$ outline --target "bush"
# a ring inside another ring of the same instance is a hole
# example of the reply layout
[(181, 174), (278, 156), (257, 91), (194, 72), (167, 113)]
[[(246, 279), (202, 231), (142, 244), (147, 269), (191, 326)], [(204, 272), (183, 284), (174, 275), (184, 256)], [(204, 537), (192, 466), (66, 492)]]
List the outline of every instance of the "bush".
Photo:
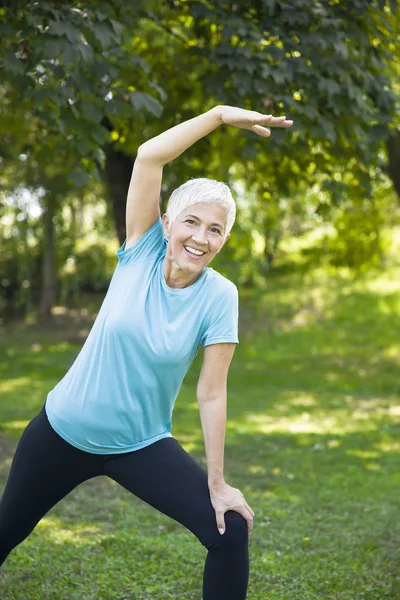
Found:
[(380, 234), (381, 229), (384, 222), (383, 216), (377, 208), (375, 203), (371, 200), (367, 200), (355, 205), (342, 207), (337, 211), (333, 223), (337, 233), (333, 236), (327, 236), (324, 240), (325, 248), (329, 256), (329, 262), (335, 266), (345, 266), (358, 269), (370, 265), (378, 265), (382, 263), (386, 248), (385, 242)]
[(23, 316), (26, 312), (34, 307), (38, 300), (40, 285), (40, 272), (41, 256), (39, 244), (29, 245), (25, 236), (14, 235), (9, 237), (3, 237), (2, 242), (2, 251), (0, 254), (0, 314), (3, 317)]
[(81, 293), (105, 293), (108, 288), (110, 280), (117, 263), (117, 258), (104, 243), (97, 243), (79, 250), (76, 250), (74, 256), (69, 256), (61, 269), (60, 278), (60, 284), (59, 303), (69, 305), (76, 305)]

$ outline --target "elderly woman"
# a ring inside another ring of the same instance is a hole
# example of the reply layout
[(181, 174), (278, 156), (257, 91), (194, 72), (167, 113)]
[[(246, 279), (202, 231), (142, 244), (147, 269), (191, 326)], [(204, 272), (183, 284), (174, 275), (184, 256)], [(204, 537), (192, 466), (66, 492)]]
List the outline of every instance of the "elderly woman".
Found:
[[(238, 299), (236, 286), (208, 266), (227, 241), (235, 218), (235, 204), (228, 187), (222, 183), (206, 179), (191, 180), (173, 192), (161, 222), (159, 204), (163, 168), (198, 140), (223, 124), (250, 130), (267, 138), (271, 131), (265, 126), (290, 127), (292, 121), (234, 107), (218, 106), (151, 139), (139, 147), (128, 192), (126, 216), (126, 241), (117, 252), (118, 262), (106, 296), (89, 336), (69, 371), (48, 395), (45, 406), (26, 428), (18, 445), (0, 507), (0, 565), (14, 547), (25, 539), (44, 515), (81, 482), (99, 475), (106, 475), (149, 504), (189, 529), (208, 550), (203, 581), (203, 600), (242, 600), (246, 597), (249, 571), (248, 534), (252, 529), (254, 513), (241, 492), (225, 482), (223, 468), (227, 394), (227, 375), (237, 341)], [(207, 472), (188, 454), (171, 434), (172, 410), (184, 377), (200, 346), (204, 346), (204, 356), (197, 388), (197, 395), (206, 452)]]

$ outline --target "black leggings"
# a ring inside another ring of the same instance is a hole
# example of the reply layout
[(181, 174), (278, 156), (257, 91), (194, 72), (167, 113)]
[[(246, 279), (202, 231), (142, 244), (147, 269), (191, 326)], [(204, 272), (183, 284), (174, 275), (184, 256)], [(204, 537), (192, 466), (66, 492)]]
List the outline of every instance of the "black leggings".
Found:
[(0, 506), (0, 565), (14, 548), (25, 539), (44, 515), (58, 502), (82, 482), (97, 476), (106, 475), (155, 508), (183, 525), (193, 533), (208, 550), (203, 577), (203, 600), (242, 600), (246, 598), (249, 571), (247, 522), (239, 513), (231, 511), (225, 512), (226, 532), (222, 535), (218, 532), (215, 514), (209, 495), (207, 473), (182, 447), (175, 438), (165, 438), (137, 451), (121, 454), (96, 455), (79, 450), (62, 439), (50, 426), (44, 408), (29, 424), (23, 433), (16, 451)]

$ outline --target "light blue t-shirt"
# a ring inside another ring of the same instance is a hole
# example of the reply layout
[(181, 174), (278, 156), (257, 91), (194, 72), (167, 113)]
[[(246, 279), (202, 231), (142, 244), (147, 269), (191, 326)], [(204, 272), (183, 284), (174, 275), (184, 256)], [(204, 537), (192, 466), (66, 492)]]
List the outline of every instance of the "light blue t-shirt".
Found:
[(122, 453), (140, 449), (166, 437), (173, 437), (171, 433), (172, 410), (183, 380), (200, 346), (226, 342), (237, 343), (238, 313), (238, 295), (236, 286), (211, 268), (206, 268), (198, 280), (186, 288), (170, 288), (165, 281), (163, 268), (167, 244), (160, 218), (132, 247), (125, 249), (126, 241), (117, 252), (118, 263), (105, 298), (94, 324), (79, 354), (67, 373), (48, 395), (46, 403), (46, 414), (54, 430), (69, 443), (81, 450), (96, 454)]

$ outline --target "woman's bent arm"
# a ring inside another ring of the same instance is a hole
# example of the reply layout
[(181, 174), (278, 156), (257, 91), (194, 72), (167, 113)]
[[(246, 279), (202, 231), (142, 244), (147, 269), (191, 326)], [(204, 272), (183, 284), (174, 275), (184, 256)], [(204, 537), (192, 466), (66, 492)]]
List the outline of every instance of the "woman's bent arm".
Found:
[(222, 535), (225, 530), (225, 522), (224, 515), (226, 511), (233, 510), (239, 513), (246, 519), (249, 532), (252, 532), (254, 513), (248, 504), (240, 490), (227, 484), (224, 479), (224, 448), (225, 440), (227, 399), (226, 384), (229, 367), (236, 345), (232, 343), (221, 344), (206, 346), (197, 391), (198, 400), (206, 452), (208, 471), (208, 484), (211, 502), (215, 510), (217, 527)]
[(135, 243), (160, 215), (159, 204), (163, 167), (176, 158), (197, 141), (210, 133), (223, 123), (243, 129), (247, 129), (263, 137), (269, 137), (271, 131), (266, 127), (289, 127), (293, 123), (284, 117), (275, 117), (235, 107), (220, 105), (200, 115), (175, 126), (142, 144), (139, 148), (133, 170), (128, 192), (126, 214), (127, 248)]
[(221, 107), (214, 107), (214, 108), (200, 115), (179, 124), (171, 128), (141, 145), (138, 150), (138, 157), (142, 160), (163, 166), (174, 160), (197, 141), (209, 134), (219, 126), (222, 122)]
[(199, 410), (203, 433), (207, 461), (208, 479), (209, 487), (212, 487), (224, 481), (224, 449), (225, 439), (227, 403), (226, 396), (211, 398), (207, 400), (199, 401)]
[(247, 129), (263, 137), (269, 137), (270, 133), (269, 127), (289, 127), (293, 124), (284, 117), (275, 117), (233, 106), (217, 106), (202, 114), (177, 125), (146, 142), (139, 147), (129, 186), (126, 208), (126, 233), (127, 241), (126, 248), (133, 245), (156, 220), (160, 215), (160, 196), (163, 166), (172, 161), (193, 144), (213, 131), (222, 123), (243, 129)]
[(159, 205), (163, 166), (172, 161), (198, 140), (217, 128), (221, 121), (217, 107), (207, 112), (173, 127), (146, 142), (139, 147), (128, 191), (126, 213), (127, 248), (135, 243), (160, 215)]
[(209, 485), (214, 485), (224, 480), (223, 470), (227, 399), (227, 376), (236, 345), (232, 343), (222, 343), (207, 346), (204, 351), (203, 361), (197, 389), (197, 396), (203, 433), (207, 460)]
[(293, 122), (285, 117), (275, 117), (257, 112), (225, 105), (219, 105), (206, 112), (171, 128), (141, 145), (138, 151), (138, 157), (143, 160), (163, 166), (175, 159), (196, 142), (210, 133), (220, 125), (225, 124), (252, 131), (263, 137), (269, 137), (270, 133), (269, 127), (289, 128)]

